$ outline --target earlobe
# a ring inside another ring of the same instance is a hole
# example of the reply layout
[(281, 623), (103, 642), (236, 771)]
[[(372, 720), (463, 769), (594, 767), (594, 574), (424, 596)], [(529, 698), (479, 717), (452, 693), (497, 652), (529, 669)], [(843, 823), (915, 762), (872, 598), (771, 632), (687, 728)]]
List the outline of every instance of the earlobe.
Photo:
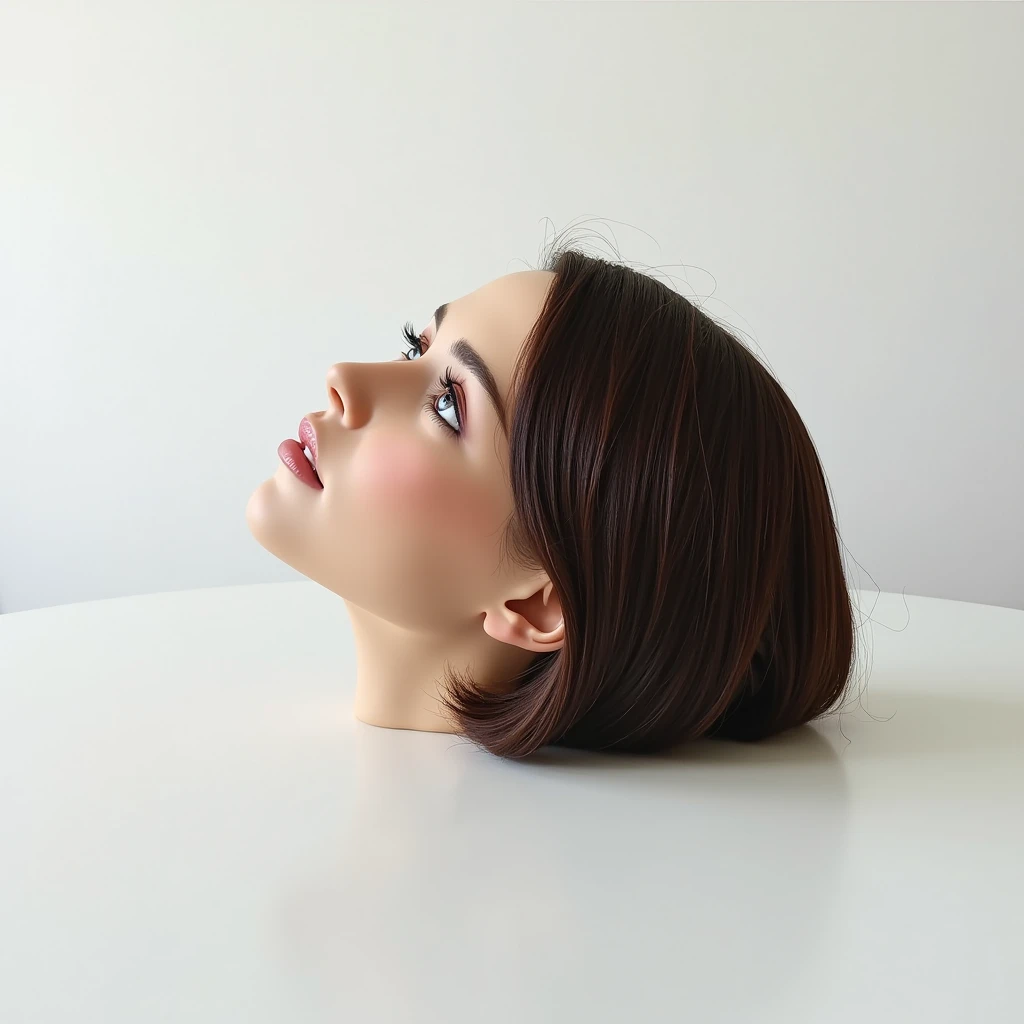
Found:
[(499, 641), (540, 653), (548, 653), (561, 649), (564, 644), (564, 621), (560, 602), (550, 581), (546, 580), (525, 598), (506, 599), (499, 607), (487, 610), (483, 623), (485, 632)]

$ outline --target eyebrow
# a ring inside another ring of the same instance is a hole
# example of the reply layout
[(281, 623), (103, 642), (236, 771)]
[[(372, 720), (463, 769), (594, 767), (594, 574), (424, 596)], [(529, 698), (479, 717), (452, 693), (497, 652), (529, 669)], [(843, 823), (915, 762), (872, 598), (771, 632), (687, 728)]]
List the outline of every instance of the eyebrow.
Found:
[[(505, 404), (493, 374), (486, 362), (466, 338), (460, 338), (451, 344), (450, 350), (454, 358), (462, 364), (477, 380), (483, 388), (497, 415), (503, 432), (508, 435)], [(445, 302), (434, 311), (435, 330), (439, 330), (449, 308), (449, 303)]]

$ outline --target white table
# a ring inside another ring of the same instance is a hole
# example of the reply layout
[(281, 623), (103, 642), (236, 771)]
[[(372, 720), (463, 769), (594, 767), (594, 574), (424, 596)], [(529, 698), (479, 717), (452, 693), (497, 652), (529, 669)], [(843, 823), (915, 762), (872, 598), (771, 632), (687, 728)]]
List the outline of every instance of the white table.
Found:
[[(342, 601), (311, 582), (152, 594), (0, 616), (0, 1021), (78, 1024), (547, 1021), (828, 1022), (1021, 1022), (1024, 1016), (1019, 974), (1024, 952), (1024, 611), (861, 591), (862, 708), (755, 746), (705, 740), (679, 756), (652, 759), (551, 752), (531, 763), (502, 762), (454, 736), (374, 729), (351, 719), (354, 656)], [(301, 652), (288, 639), (296, 633), (310, 639)]]

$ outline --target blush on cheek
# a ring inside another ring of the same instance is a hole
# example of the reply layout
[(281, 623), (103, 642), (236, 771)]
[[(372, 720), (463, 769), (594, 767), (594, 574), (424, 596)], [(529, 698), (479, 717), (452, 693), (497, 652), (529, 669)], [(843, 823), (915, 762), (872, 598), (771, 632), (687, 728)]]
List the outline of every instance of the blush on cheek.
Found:
[(408, 438), (374, 437), (360, 447), (351, 478), (353, 495), (366, 504), (366, 513), (410, 525), (420, 524), (424, 532), (436, 537), (439, 533), (468, 544), (476, 537), (498, 529), (502, 521), (502, 511), (488, 482), (471, 479), (472, 470), (454, 468), (429, 445), (410, 442)]

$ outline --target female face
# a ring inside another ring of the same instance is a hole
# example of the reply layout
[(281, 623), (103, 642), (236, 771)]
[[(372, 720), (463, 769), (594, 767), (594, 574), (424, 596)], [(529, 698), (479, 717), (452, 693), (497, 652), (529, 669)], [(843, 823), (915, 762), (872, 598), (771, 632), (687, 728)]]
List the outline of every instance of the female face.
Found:
[(295, 569), (358, 606), (389, 621), (412, 628), (445, 630), (476, 625), (484, 608), (498, 597), (516, 569), (500, 565), (502, 533), (513, 508), (508, 482), (509, 380), (516, 358), (543, 305), (554, 275), (546, 271), (524, 271), (500, 277), (471, 293), (441, 306), (415, 342), (396, 344), (396, 359), (374, 363), (336, 363), (327, 371), (327, 409), (306, 415), (315, 437), (315, 464), (322, 488), (308, 485), (280, 459), (275, 474), (253, 491), (246, 508), (246, 521), (256, 541)]

